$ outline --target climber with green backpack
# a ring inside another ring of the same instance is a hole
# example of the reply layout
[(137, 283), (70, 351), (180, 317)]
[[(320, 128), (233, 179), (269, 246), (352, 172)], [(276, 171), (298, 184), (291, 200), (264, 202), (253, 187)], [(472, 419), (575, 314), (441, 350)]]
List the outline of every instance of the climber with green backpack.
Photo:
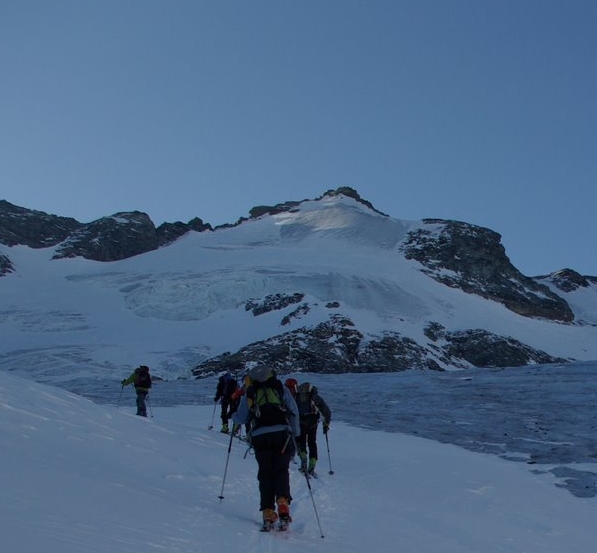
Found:
[(248, 439), (254, 451), (258, 466), (258, 476), (260, 499), (260, 509), (263, 519), (263, 531), (270, 531), (278, 520), (278, 529), (285, 530), (291, 520), (289, 507), (292, 499), (290, 491), (289, 464), (295, 453), (295, 440), (300, 433), (299, 417), (296, 403), (290, 392), (281, 382), (270, 368), (264, 365), (257, 365), (248, 372), (250, 383), (241, 399), (237, 411), (232, 415), (235, 424), (248, 424), (249, 428)]
[(144, 365), (139, 365), (129, 377), (122, 380), (121, 385), (122, 389), (132, 383), (134, 385), (137, 396), (136, 404), (137, 406), (137, 410), (136, 414), (140, 416), (147, 417), (147, 412), (146, 401), (152, 386), (152, 381), (148, 366)]

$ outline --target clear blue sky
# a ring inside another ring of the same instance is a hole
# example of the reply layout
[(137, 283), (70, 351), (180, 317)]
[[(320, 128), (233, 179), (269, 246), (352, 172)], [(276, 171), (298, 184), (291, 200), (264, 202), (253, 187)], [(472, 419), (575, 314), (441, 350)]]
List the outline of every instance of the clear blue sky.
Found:
[(597, 195), (597, 2), (590, 0), (278, 1), (120, 0), (1, 0), (0, 9), (0, 199), (86, 222), (120, 211), (145, 210), (156, 224), (199, 217), (213, 225), (234, 222), (256, 205), (317, 197), (330, 188), (350, 185), (380, 210), (399, 219), (448, 218), (483, 225), (500, 233), (511, 260), (525, 275), (538, 275), (566, 267), (597, 276), (595, 200)]

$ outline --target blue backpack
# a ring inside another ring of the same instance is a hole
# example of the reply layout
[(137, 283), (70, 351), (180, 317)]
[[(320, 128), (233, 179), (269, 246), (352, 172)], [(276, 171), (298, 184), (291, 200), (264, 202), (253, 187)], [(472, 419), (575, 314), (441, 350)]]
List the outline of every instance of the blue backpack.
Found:
[(219, 380), (221, 384), (222, 396), (229, 399), (231, 395), (237, 390), (238, 386), (236, 379), (229, 373), (225, 375), (221, 376)]
[(304, 382), (298, 386), (295, 398), (299, 413), (299, 417), (302, 418), (313, 416), (318, 417), (319, 411), (316, 406), (314, 399), (317, 392), (317, 389), (308, 382)]

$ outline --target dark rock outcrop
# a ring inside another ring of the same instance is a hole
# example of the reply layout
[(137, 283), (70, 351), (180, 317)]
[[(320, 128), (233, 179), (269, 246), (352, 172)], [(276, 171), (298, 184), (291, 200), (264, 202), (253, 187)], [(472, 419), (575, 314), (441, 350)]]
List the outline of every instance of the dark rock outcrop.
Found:
[(595, 277), (581, 275), (571, 269), (567, 268), (554, 272), (549, 275), (540, 277), (536, 277), (536, 280), (543, 281), (547, 281), (553, 284), (558, 289), (566, 293), (572, 292), (581, 288), (587, 288), (592, 284), (597, 286), (597, 278)]
[(338, 373), (349, 372), (346, 368), (356, 366), (359, 345), (363, 337), (350, 320), (340, 316), (331, 316), (329, 321), (320, 324), (313, 328), (304, 328), (272, 337), (266, 340), (247, 345), (234, 353), (229, 352), (207, 360), (194, 368), (193, 374), (199, 377), (224, 370), (239, 371), (250, 361), (267, 364), (276, 370), (278, 374), (285, 374), (299, 370), (318, 373)]
[(448, 358), (464, 360), (473, 366), (482, 368), (505, 367), (515, 367), (533, 364), (563, 363), (569, 361), (565, 359), (554, 357), (542, 351), (536, 350), (511, 337), (499, 336), (482, 329), (473, 329), (459, 332), (447, 332), (445, 337), (449, 344), (444, 349)]
[(365, 338), (350, 319), (333, 314), (328, 321), (311, 328), (303, 328), (248, 345), (233, 353), (229, 352), (209, 359), (196, 366), (192, 372), (198, 378), (227, 371), (240, 373), (248, 363), (268, 364), (281, 375), (299, 371), (318, 373), (354, 373), (397, 372), (412, 369), (443, 370), (447, 367), (459, 368), (474, 367), (484, 368), (524, 366), (530, 364), (562, 363), (568, 360), (551, 356), (543, 351), (537, 350), (510, 337), (496, 335), (481, 329), (474, 329), (456, 332), (447, 332), (440, 324), (432, 323), (427, 326), (426, 333), (431, 340), (423, 345), (397, 333), (387, 332), (377, 338)]
[(290, 305), (296, 304), (301, 302), (304, 296), (302, 293), (296, 293), (291, 295), (285, 294), (280, 294), (268, 295), (261, 301), (250, 301), (245, 304), (245, 310), (252, 312), (255, 317), (269, 312), (282, 309)]
[(510, 262), (500, 241), (500, 235), (492, 230), (462, 222), (428, 219), (424, 220), (426, 227), (410, 233), (402, 246), (405, 257), (419, 262), (425, 267), (424, 272), (443, 284), (501, 303), (512, 311), (526, 317), (536, 317), (565, 322), (571, 322), (574, 318), (573, 313), (566, 301), (552, 292), (548, 287), (522, 275)]
[(0, 254), (0, 277), (14, 271), (14, 268), (12, 263), (10, 260), (10, 258), (4, 255)]
[(0, 200), (0, 242), (8, 246), (25, 245), (34, 248), (42, 248), (54, 246), (66, 239), (70, 234), (84, 226), (73, 218), (61, 217), (34, 210), (26, 209), (12, 204), (4, 200)]
[(155, 227), (149, 217), (145, 213), (135, 212), (118, 213), (109, 217), (105, 217), (83, 226), (69, 236), (57, 249), (54, 259), (78, 257), (99, 261), (113, 261), (127, 258), (156, 249), (159, 245)]
[(54, 258), (58, 259), (78, 256), (97, 261), (113, 261), (130, 257), (168, 245), (190, 231), (203, 232), (212, 229), (211, 225), (205, 223), (199, 218), (195, 218), (188, 222), (164, 223), (156, 229), (148, 215), (137, 211), (117, 213), (86, 224), (81, 223), (72, 218), (61, 217), (16, 206), (4, 200), (0, 200), (0, 243), (10, 246), (25, 245), (34, 248), (42, 248), (60, 245)]
[(164, 223), (157, 227), (156, 231), (159, 247), (165, 246), (173, 242), (190, 231), (202, 232), (210, 230), (213, 230), (211, 225), (203, 222), (201, 218), (195, 218), (185, 224), (181, 222), (169, 223)]

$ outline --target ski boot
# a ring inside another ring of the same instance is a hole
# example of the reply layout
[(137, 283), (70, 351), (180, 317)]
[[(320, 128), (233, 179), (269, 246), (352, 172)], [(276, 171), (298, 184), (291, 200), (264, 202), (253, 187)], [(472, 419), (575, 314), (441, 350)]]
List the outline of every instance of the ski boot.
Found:
[(300, 452), (300, 460), (301, 462), (300, 466), (299, 471), (304, 474), (307, 472), (307, 456), (306, 452)]
[(278, 526), (278, 530), (283, 531), (287, 530), (289, 525), (292, 520), (291, 515), (290, 517), (289, 503), (286, 497), (280, 497), (277, 499), (279, 519)]
[(261, 531), (264, 532), (268, 532), (274, 529), (275, 522), (278, 520), (278, 516), (274, 509), (268, 508), (262, 510), (263, 520)]

